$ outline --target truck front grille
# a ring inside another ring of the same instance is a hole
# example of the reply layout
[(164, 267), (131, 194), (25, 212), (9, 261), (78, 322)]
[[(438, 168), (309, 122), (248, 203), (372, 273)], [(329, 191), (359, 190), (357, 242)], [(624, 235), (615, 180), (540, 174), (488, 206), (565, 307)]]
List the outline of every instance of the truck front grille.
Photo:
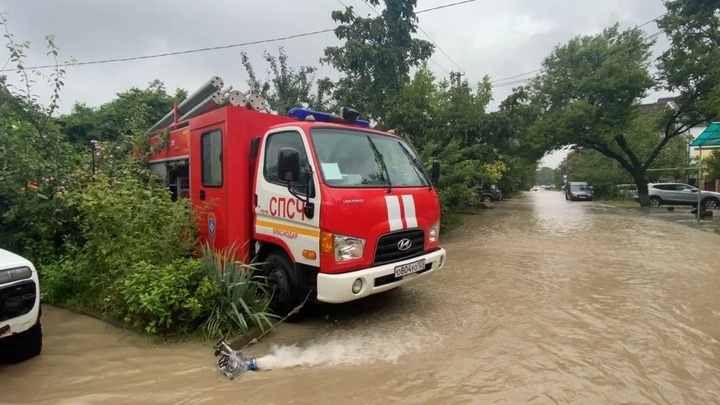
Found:
[[(393, 232), (381, 236), (378, 240), (375, 252), (374, 265), (379, 265), (402, 260), (421, 255), (424, 251), (424, 247), (425, 239), (424, 230), (420, 229), (412, 229)], [(407, 245), (408, 239), (410, 242), (410, 247), (403, 250)]]

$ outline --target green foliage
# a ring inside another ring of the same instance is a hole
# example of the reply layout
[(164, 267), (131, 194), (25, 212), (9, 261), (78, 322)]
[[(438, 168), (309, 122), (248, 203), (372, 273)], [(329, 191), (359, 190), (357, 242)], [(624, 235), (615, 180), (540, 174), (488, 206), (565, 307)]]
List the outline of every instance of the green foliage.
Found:
[(453, 214), (457, 211), (479, 206), (479, 201), (474, 189), (480, 186), (498, 183), (510, 173), (516, 175), (507, 186), (508, 192), (522, 183), (526, 173), (534, 173), (534, 169), (523, 172), (524, 158), (515, 156), (513, 137), (519, 136), (515, 129), (508, 129), (498, 120), (493, 128), (489, 128), (488, 122), (492, 115), (485, 112), (491, 99), (491, 88), (489, 78), (478, 84), (477, 90), (473, 91), (467, 82), (457, 86), (451, 86), (447, 80), (437, 81), (425, 63), (416, 73), (413, 78), (394, 99), (393, 104), (385, 110), (379, 126), (388, 129), (393, 129), (416, 149), (429, 172), (434, 159), (440, 160), (442, 173), (438, 191), (440, 198), (444, 225), (454, 222)]
[(557, 47), (543, 63), (544, 73), (535, 80), (533, 87), (535, 101), (541, 106), (543, 117), (533, 127), (533, 140), (545, 150), (552, 150), (571, 144), (594, 149), (629, 166), (628, 148), (624, 139), (636, 114), (637, 102), (654, 84), (649, 72), (650, 49), (651, 43), (643, 38), (643, 30), (635, 29), (620, 32), (616, 25), (595, 36), (576, 37), (565, 45)]
[(556, 170), (549, 167), (542, 167), (537, 171), (535, 183), (539, 185), (551, 185), (555, 184), (555, 172)]
[[(649, 205), (647, 186), (648, 170), (657, 165), (670, 164), (677, 165), (677, 173), (682, 173), (687, 162), (683, 161), (681, 149), (685, 139), (677, 140), (688, 128), (698, 123), (703, 114), (699, 109), (700, 105), (687, 87), (678, 86), (678, 81), (690, 80), (685, 62), (677, 58), (677, 50), (666, 52), (659, 65), (663, 70), (660, 76), (669, 91), (681, 89), (679, 107), (674, 109), (659, 105), (640, 109), (639, 102), (656, 83), (649, 71), (652, 40), (644, 38), (642, 30), (636, 28), (621, 32), (616, 25), (597, 35), (578, 37), (559, 47), (544, 61), (545, 72), (532, 84), (534, 99), (542, 111), (542, 119), (532, 126), (533, 143), (538, 149), (553, 150), (567, 145), (594, 150), (615, 161), (630, 175), (637, 186), (641, 205)], [(676, 17), (665, 17), (664, 27), (671, 29)], [(677, 41), (673, 47), (679, 47), (682, 41)], [(670, 16), (675, 12), (670, 8)]]
[(559, 168), (561, 172), (568, 175), (567, 181), (585, 181), (592, 185), (594, 189), (594, 198), (599, 199), (612, 199), (621, 196), (617, 184), (627, 184), (633, 182), (631, 175), (621, 168), (617, 162), (592, 149), (578, 149), (570, 152)]
[(678, 133), (704, 122), (708, 122), (720, 114), (720, 16), (717, 2), (704, 0), (664, 0), (667, 12), (658, 22), (658, 26), (670, 38), (671, 46), (661, 54), (658, 65), (661, 83), (668, 92), (679, 93), (677, 110), (667, 121), (668, 129)]
[(133, 264), (128, 273), (116, 281), (117, 296), (112, 311), (127, 324), (144, 330), (149, 333), (159, 333), (166, 336), (173, 332), (186, 332), (188, 328), (199, 326), (200, 322), (207, 318), (219, 300), (219, 286), (204, 274), (202, 261), (195, 259), (180, 259), (161, 266), (142, 261)]
[[(59, 194), (58, 198), (64, 201), (65, 209), (73, 213), (73, 225), (77, 232), (66, 238), (66, 258), (42, 271), (49, 276), (43, 283), (49, 299), (56, 302), (73, 301), (84, 304), (100, 306), (112, 293), (113, 283), (124, 276), (136, 263), (144, 262), (149, 265), (162, 266), (187, 255), (192, 251), (195, 244), (195, 224), (192, 220), (190, 204), (188, 200), (173, 202), (167, 189), (154, 184), (141, 181), (130, 173), (120, 173), (114, 178), (98, 172), (91, 180), (81, 177)], [(79, 289), (72, 285), (79, 284)]]
[(78, 144), (89, 146), (91, 140), (108, 141), (115, 141), (130, 137), (136, 134), (136, 129), (144, 129), (148, 128), (172, 110), (175, 102), (182, 102), (187, 96), (187, 91), (178, 88), (173, 96), (168, 94), (163, 83), (156, 79), (148, 84), (146, 89), (132, 88), (117, 94), (117, 98), (96, 108), (91, 108), (81, 103), (75, 103), (71, 113), (61, 117), (57, 120), (66, 134), (69, 141)]
[(712, 180), (720, 179), (720, 151), (716, 150), (711, 152), (709, 156), (703, 158), (702, 161), (704, 166), (704, 170), (708, 173), (708, 178)]
[[(359, 17), (350, 6), (343, 11), (332, 11), (332, 19), (340, 24), (335, 30), (336, 37), (345, 42), (343, 46), (326, 47), (321, 63), (327, 63), (344, 75), (335, 85), (333, 95), (340, 105), (349, 105), (358, 108), (366, 118), (379, 119), (385, 115), (386, 108), (391, 108), (394, 104), (393, 99), (410, 81), (410, 69), (419, 66), (430, 58), (434, 47), (430, 42), (411, 37), (417, 30), (417, 18), (415, 14), (416, 0), (384, 0), (385, 7), (377, 17)], [(370, 6), (379, 6), (381, 0), (366, 0)]]
[[(57, 67), (47, 78), (52, 90), (51, 101), (48, 106), (43, 106), (31, 89), (35, 82), (30, 72), (24, 69), (25, 51), (30, 47), (28, 42), (16, 43), (8, 30), (4, 16), (0, 16), (2, 24), (6, 31), (7, 47), (10, 52), (9, 64), (17, 66), (20, 85), (16, 86), (5, 76), (0, 77), (0, 245), (28, 257), (39, 265), (49, 262), (61, 251), (64, 229), (68, 220), (62, 201), (58, 201), (54, 197), (78, 162), (76, 152), (66, 141), (64, 136), (48, 116), (56, 110), (59, 99), (59, 90), (63, 83), (65, 71)], [(56, 58), (58, 51), (52, 36), (47, 36), (48, 54)]]
[[(196, 246), (196, 223), (190, 200), (172, 201), (169, 190), (146, 166), (147, 157), (168, 141), (165, 137), (153, 147), (144, 136), (144, 129), (167, 112), (175, 101), (187, 96), (181, 89), (172, 97), (167, 95), (161, 82), (155, 80), (147, 90), (131, 89), (96, 110), (76, 105), (73, 113), (59, 120), (54, 117), (64, 72), (58, 67), (49, 79), (54, 90), (49, 107), (43, 107), (32, 92), (32, 80), (22, 64), (27, 43), (16, 44), (8, 32), (7, 39), (12, 61), (18, 68), (21, 88), (16, 87), (4, 76), (0, 82), (0, 245), (32, 259), (40, 271), (43, 301), (98, 311), (151, 333), (167, 335), (202, 328), (215, 334), (220, 324), (223, 332), (246, 333), (255, 323), (262, 324), (265, 316), (265, 295), (255, 297), (258, 275), (239, 293), (227, 294), (247, 280), (240, 275), (229, 280), (237, 285), (229, 286), (227, 278), (217, 277), (206, 261), (189, 257)], [(58, 55), (52, 37), (47, 37), (51, 55)], [(236, 308), (231, 314), (226, 308)]]
[(205, 332), (208, 337), (226, 336), (238, 333), (247, 333), (253, 325), (264, 331), (266, 326), (271, 326), (271, 320), (276, 317), (267, 311), (271, 297), (270, 288), (266, 279), (256, 267), (236, 262), (237, 250), (233, 245), (219, 252), (214, 252), (209, 245), (205, 244), (202, 248), (204, 270), (207, 277), (216, 283), (219, 297), (212, 309), (203, 327)]
[(248, 84), (252, 93), (262, 95), (267, 101), (270, 107), (279, 114), (286, 114), (291, 108), (300, 106), (322, 111), (330, 108), (329, 100), (332, 83), (329, 79), (323, 79), (315, 82), (315, 74), (317, 68), (309, 66), (300, 66), (297, 72), (288, 66), (287, 56), (283, 47), (280, 47), (278, 58), (265, 51), (264, 56), (265, 61), (269, 64), (268, 79), (262, 83), (257, 77), (246, 53), (242, 52), (242, 63), (248, 75)]
[(176, 202), (172, 201), (168, 190), (158, 185), (147, 184), (128, 173), (112, 178), (99, 174), (92, 183), (80, 189), (66, 192), (65, 197), (70, 207), (77, 209), (79, 226), (83, 239), (81, 243), (84, 255), (89, 260), (88, 264), (100, 272), (111, 272), (120, 268), (129, 267), (142, 260), (152, 263), (167, 263), (192, 251), (196, 241), (193, 232), (188, 231), (195, 227), (192, 220), (190, 200), (184, 199)]

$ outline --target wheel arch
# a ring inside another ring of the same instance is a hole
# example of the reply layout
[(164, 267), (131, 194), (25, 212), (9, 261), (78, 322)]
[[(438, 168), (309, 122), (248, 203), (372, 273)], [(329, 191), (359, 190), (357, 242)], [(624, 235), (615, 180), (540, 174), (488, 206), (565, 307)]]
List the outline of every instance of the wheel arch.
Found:
[(263, 241), (259, 241), (261, 245), (259, 250), (255, 255), (255, 261), (260, 267), (264, 264), (267, 258), (273, 253), (283, 255), (292, 264), (294, 271), (292, 277), (298, 288), (303, 292), (307, 290), (316, 288), (317, 282), (317, 276), (321, 270), (317, 267), (308, 265), (294, 261), (290, 252), (283, 246), (272, 242)]
[(705, 205), (707, 201), (715, 201), (716, 205), (716, 206), (720, 207), (720, 198), (713, 196), (709, 196), (702, 199), (701, 202), (702, 205)]

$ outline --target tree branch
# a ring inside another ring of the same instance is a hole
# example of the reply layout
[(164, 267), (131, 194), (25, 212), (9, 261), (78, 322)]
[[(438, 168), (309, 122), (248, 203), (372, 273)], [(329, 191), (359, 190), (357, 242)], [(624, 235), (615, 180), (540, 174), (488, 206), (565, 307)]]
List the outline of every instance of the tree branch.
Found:
[[(649, 167), (659, 155), (662, 150), (669, 141), (691, 128), (699, 124), (703, 120), (697, 118), (688, 123), (682, 125), (671, 131), (671, 127), (692, 102), (688, 101), (678, 108), (666, 125), (663, 138), (657, 146), (653, 150), (642, 166), (643, 170), (647, 170)], [(695, 98), (698, 93), (694, 91), (691, 98)]]
[(622, 134), (619, 134), (614, 137), (615, 141), (624, 153), (630, 158), (630, 162), (634, 167), (638, 168), (642, 168), (642, 165), (638, 157), (629, 147), (625, 138)]
[(611, 150), (607, 144), (602, 144), (597, 142), (591, 141), (584, 142), (589, 145), (593, 149), (606, 156), (619, 162), (624, 169), (630, 173), (634, 173), (636, 170), (628, 161), (618, 154)]

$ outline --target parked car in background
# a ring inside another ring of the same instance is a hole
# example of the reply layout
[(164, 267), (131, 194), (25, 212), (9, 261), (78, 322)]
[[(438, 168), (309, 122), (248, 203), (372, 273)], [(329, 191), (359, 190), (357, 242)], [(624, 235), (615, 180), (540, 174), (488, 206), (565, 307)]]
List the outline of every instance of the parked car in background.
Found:
[(567, 182), (564, 188), (565, 196), (566, 200), (573, 201), (593, 201), (593, 191), (592, 187), (586, 182)]
[[(697, 188), (684, 183), (650, 183), (648, 186), (649, 197), (651, 206), (657, 207), (663, 204), (670, 205), (683, 205), (696, 206), (698, 202), (698, 193), (700, 193), (700, 204), (708, 209), (716, 209), (720, 207), (720, 193), (709, 191), (701, 191)], [(638, 202), (639, 200), (637, 193), (633, 198)]]
[(39, 281), (36, 269), (30, 261), (20, 256), (0, 248), (0, 363), (20, 363), (40, 354), (42, 346), (42, 333), (40, 321), (41, 313), (40, 300)]
[(502, 201), (503, 197), (501, 190), (494, 184), (489, 186), (481, 188), (479, 191), (479, 197), (481, 201), (485, 203)]

